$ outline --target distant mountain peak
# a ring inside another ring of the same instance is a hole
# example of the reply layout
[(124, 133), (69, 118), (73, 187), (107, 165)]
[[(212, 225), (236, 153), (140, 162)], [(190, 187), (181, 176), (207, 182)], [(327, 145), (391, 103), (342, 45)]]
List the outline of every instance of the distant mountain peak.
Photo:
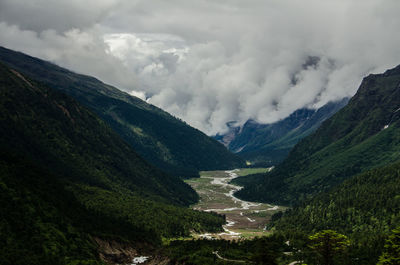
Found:
[(228, 123), (229, 131), (222, 135), (216, 135), (215, 138), (226, 146), (231, 150), (250, 162), (267, 166), (275, 165), (284, 159), (295, 144), (304, 137), (311, 133), (325, 120), (331, 116), (341, 108), (348, 102), (348, 98), (343, 99), (335, 102), (330, 102), (318, 109), (303, 108), (295, 111), (286, 118), (271, 124), (261, 124), (251, 118), (241, 126), (236, 126), (234, 122)]

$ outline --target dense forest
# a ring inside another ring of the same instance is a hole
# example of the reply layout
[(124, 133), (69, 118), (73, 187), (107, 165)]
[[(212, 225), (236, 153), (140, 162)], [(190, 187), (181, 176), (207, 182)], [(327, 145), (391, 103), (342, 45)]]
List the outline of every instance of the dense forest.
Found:
[(15, 71), (0, 64), (0, 110), (1, 159), (0, 163), (1, 213), (0, 225), (2, 241), (1, 248), (2, 264), (85, 264), (97, 264), (99, 260), (92, 237), (115, 238), (132, 242), (147, 242), (153, 246), (159, 246), (165, 237), (188, 236), (191, 231), (220, 231), (225, 220), (222, 216), (190, 210), (185, 206), (196, 201), (198, 197), (190, 187), (178, 178), (162, 172), (150, 165), (142, 159), (102, 121), (70, 97), (38, 84)]
[(290, 250), (292, 248), (284, 244), (282, 236), (273, 235), (269, 237), (256, 238), (251, 240), (234, 241), (226, 240), (208, 240), (204, 239), (196, 240), (173, 241), (163, 249), (165, 255), (169, 256), (173, 264), (191, 264), (195, 265), (212, 264), (250, 264), (271, 265), (284, 264), (288, 260), (283, 253)]
[[(289, 240), (306, 236), (325, 229), (332, 229), (348, 236), (352, 242), (349, 251), (350, 260), (348, 264), (376, 264), (378, 256), (383, 252), (384, 241), (390, 232), (400, 224), (400, 161), (378, 169), (371, 170), (351, 178), (328, 192), (318, 194), (311, 199), (301, 202), (301, 204), (286, 212), (279, 218), (281, 214), (277, 214), (270, 226), (286, 236)], [(303, 247), (300, 239), (298, 248)]]

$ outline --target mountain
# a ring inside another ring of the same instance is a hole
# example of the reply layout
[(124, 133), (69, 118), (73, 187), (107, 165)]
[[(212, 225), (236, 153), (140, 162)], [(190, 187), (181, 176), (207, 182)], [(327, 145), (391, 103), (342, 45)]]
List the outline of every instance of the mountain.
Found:
[(293, 235), (301, 233), (308, 234), (312, 234), (325, 229), (332, 229), (349, 236), (352, 242), (352, 260), (349, 264), (376, 264), (379, 256), (382, 252), (385, 238), (390, 234), (391, 230), (396, 228), (400, 223), (400, 198), (399, 194), (400, 186), (400, 159), (394, 163), (377, 169), (370, 170), (350, 178), (328, 192), (323, 192), (295, 207), (274, 223), (275, 229), (288, 235)]
[(178, 119), (158, 108), (89, 76), (77, 74), (48, 62), (14, 51), (0, 47), (0, 61), (29, 77), (68, 94), (93, 111), (103, 120), (129, 144), (130, 144), (139, 155), (152, 164), (172, 174), (186, 177), (196, 175), (201, 170), (227, 169), (242, 166), (244, 163), (242, 159), (228, 151), (224, 146)]
[(399, 121), (400, 117), (400, 66), (380, 74), (370, 75), (363, 80), (356, 94), (345, 107), (323, 123), (314, 133), (300, 141), (292, 150), (285, 160), (267, 175), (257, 177), (254, 183), (247, 184), (245, 188), (237, 193), (239, 197), (253, 200), (272, 201), (283, 203), (291, 203), (304, 197), (329, 189), (354, 175), (376, 167), (383, 166), (399, 159), (400, 141)]
[(279, 164), (286, 157), (297, 142), (316, 130), (321, 124), (325, 120), (330, 117), (347, 104), (349, 98), (345, 98), (339, 101), (330, 102), (318, 109), (309, 109), (305, 108), (297, 110), (286, 118), (277, 122), (270, 124), (261, 124), (251, 120), (247, 121), (242, 127), (235, 127), (229, 124), (230, 131), (224, 135), (218, 135), (214, 138), (229, 147), (227, 148), (253, 164), (260, 164), (266, 166), (271, 166)]
[(102, 120), (89, 110), (67, 95), (38, 83), (15, 70), (0, 64), (0, 202), (2, 206), (0, 210), (0, 254), (3, 264), (100, 264), (98, 251), (99, 247), (94, 238), (136, 243), (140, 242), (155, 246), (161, 243), (161, 239), (186, 235), (193, 231), (219, 231), (224, 220), (222, 216), (194, 211), (184, 207), (197, 201), (197, 194), (179, 178), (162, 172), (149, 164), (144, 160)]
[(146, 196), (153, 194), (170, 203), (187, 204), (193, 203), (197, 197), (194, 191), (187, 185), (175, 177), (165, 174), (149, 165), (141, 158), (117, 135), (103, 122), (72, 99), (62, 94), (36, 85), (14, 70), (2, 67), (1, 83), (2, 87), (1, 101), (2, 105), (1, 116), (1, 145), (3, 150), (7, 150), (11, 153), (17, 153), (44, 167), (54, 169), (54, 172), (66, 179), (109, 189), (118, 188), (128, 188), (132, 190), (136, 190)]

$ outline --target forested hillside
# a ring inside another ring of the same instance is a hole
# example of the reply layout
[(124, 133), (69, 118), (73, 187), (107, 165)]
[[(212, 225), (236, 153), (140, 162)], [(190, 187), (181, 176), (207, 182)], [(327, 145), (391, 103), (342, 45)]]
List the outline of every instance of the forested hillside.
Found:
[(378, 169), (371, 170), (351, 178), (328, 192), (319, 194), (310, 200), (304, 201), (300, 205), (285, 213), (281, 219), (274, 222), (275, 229), (293, 239), (300, 236), (298, 234), (308, 235), (326, 229), (332, 229), (349, 236), (352, 242), (350, 259), (357, 259), (357, 261), (349, 264), (376, 264), (379, 256), (383, 252), (384, 241), (391, 231), (400, 225), (400, 161), (395, 163)]
[(300, 141), (290, 153), (287, 159), (270, 173), (260, 178), (257, 182), (247, 186), (236, 194), (240, 197), (253, 200), (272, 201), (284, 203), (290, 203), (328, 189), (337, 185), (354, 175), (376, 167), (382, 166), (400, 159), (400, 130), (398, 121), (400, 120), (400, 66), (390, 70), (383, 74), (371, 75), (365, 78), (356, 94), (345, 107), (329, 119), (324, 122), (316, 132)]
[(62, 91), (71, 96), (96, 113), (102, 119), (129, 144), (146, 160), (152, 164), (170, 173), (184, 177), (197, 175), (199, 170), (210, 170), (239, 167), (243, 164), (243, 159), (231, 153), (221, 144), (176, 118), (158, 108), (102, 82), (92, 77), (77, 74), (48, 62), (4, 48), (0, 47), (0, 61), (28, 76), (51, 87)]
[(197, 194), (187, 185), (175, 176), (168, 175), (151, 166), (136, 154), (130, 146), (126, 143), (101, 120), (88, 110), (66, 95), (43, 86), (15, 71), (0, 64), (0, 143), (1, 147), (0, 160), (0, 198), (2, 206), (0, 213), (0, 227), (2, 239), (0, 245), (2, 264), (77, 264), (78, 260), (94, 264), (100, 259), (92, 236), (125, 240), (132, 242), (146, 242), (154, 246), (160, 245), (162, 237), (187, 236), (190, 231), (219, 230), (224, 220), (221, 216), (193, 211), (183, 207), (197, 200)]

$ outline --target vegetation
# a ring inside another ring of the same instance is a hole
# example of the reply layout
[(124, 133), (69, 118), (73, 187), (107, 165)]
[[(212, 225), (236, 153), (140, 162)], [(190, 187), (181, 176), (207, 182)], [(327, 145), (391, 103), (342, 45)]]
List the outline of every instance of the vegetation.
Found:
[(0, 64), (0, 184), (0, 202), (3, 206), (0, 211), (0, 252), (3, 264), (100, 264), (95, 244), (91, 237), (111, 238), (133, 242), (147, 242), (154, 246), (160, 246), (162, 237), (189, 235), (191, 231), (220, 231), (225, 218), (215, 214), (194, 211), (184, 207), (197, 201), (197, 195), (191, 188), (177, 177), (166, 174), (151, 166), (142, 159), (102, 121), (89, 111), (67, 96), (43, 86)]
[[(191, 264), (195, 265), (212, 264), (260, 264), (271, 265), (278, 264), (284, 258), (282, 253), (289, 248), (283, 242), (283, 238), (278, 236), (266, 237), (256, 238), (252, 240), (235, 241), (219, 240), (211, 240), (201, 239), (199, 240), (173, 241), (164, 249), (164, 253), (170, 257), (173, 264)], [(216, 253), (222, 258), (226, 259), (224, 260), (219, 258)]]
[[(400, 185), (400, 161), (380, 169), (371, 170), (351, 178), (328, 192), (319, 194), (284, 213), (282, 218), (275, 220), (271, 226), (291, 238), (303, 238), (310, 234), (326, 229), (332, 229), (346, 235), (351, 239), (352, 243), (349, 249), (350, 257), (350, 264), (376, 264), (378, 257), (382, 253), (385, 239), (392, 229), (396, 228), (400, 223), (400, 199), (399, 195)], [(299, 243), (298, 248), (304, 247), (305, 242)]]
[[(177, 240), (169, 242), (163, 249), (163, 253), (170, 258), (172, 264), (251, 264), (286, 265), (295, 261), (299, 264), (322, 265), (331, 265), (376, 264), (376, 259), (368, 260), (368, 258), (360, 255), (354, 256), (354, 243), (348, 237), (333, 230), (323, 230), (310, 235), (297, 233), (284, 243), (288, 236), (278, 232), (268, 237), (254, 238), (250, 240), (231, 241), (221, 240), (208, 240), (204, 239), (194, 240)], [(393, 233), (386, 242), (385, 248), (385, 252), (381, 257), (378, 265), (383, 264), (398, 264), (399, 256), (399, 231), (394, 229)]]
[[(105, 220), (100, 221), (95, 215), (90, 213), (81, 206), (73, 196), (65, 191), (55, 177), (26, 160), (19, 159), (15, 156), (1, 152), (0, 157), (0, 202), (2, 206), (0, 213), (0, 250), (1, 264), (8, 265), (37, 264), (80, 264), (102, 264), (98, 259), (96, 252), (96, 246), (88, 233), (83, 232), (79, 222), (84, 220), (87, 227), (91, 224), (95, 227), (103, 226), (106, 231), (110, 224)], [(120, 223), (114, 223), (117, 227)]]
[(237, 179), (247, 187), (236, 194), (246, 199), (292, 204), (294, 208), (284, 213), (279, 213), (272, 217), (271, 227), (286, 237), (300, 253), (296, 253), (298, 259), (311, 263), (318, 262), (312, 259), (312, 250), (308, 246), (308, 235), (330, 228), (349, 237), (351, 243), (345, 256), (341, 256), (339, 264), (376, 264), (383, 250), (384, 242), (391, 230), (400, 224), (400, 206), (399, 202), (400, 176), (399, 148), (400, 144), (399, 121), (400, 91), (398, 87), (400, 80), (400, 66), (379, 75), (372, 75), (364, 79), (358, 92), (350, 101), (348, 105), (327, 121), (313, 134), (303, 139), (291, 152), (288, 158), (270, 173), (255, 175), (245, 180)]
[(246, 177), (250, 175), (262, 173), (265, 173), (269, 171), (269, 168), (243, 168), (236, 172), (239, 177)]
[(241, 169), (238, 173), (238, 177), (232, 180), (230, 183), (235, 185), (242, 186), (253, 185), (251, 184), (256, 183), (262, 180), (264, 176), (264, 174), (268, 172), (274, 168), (249, 168), (247, 169)]
[(2, 149), (29, 158), (35, 163), (51, 169), (55, 173), (70, 181), (82, 183), (116, 191), (129, 189), (149, 198), (153, 197), (162, 201), (183, 205), (189, 205), (197, 200), (197, 195), (189, 186), (175, 177), (166, 174), (149, 165), (140, 157), (103, 122), (86, 109), (70, 98), (53, 90), (38, 86), (33, 82), (26, 79), (17, 72), (12, 72), (2, 66), (0, 70), (0, 106), (1, 110), (0, 117), (0, 138)]
[[(400, 186), (400, 110), (400, 66), (381, 75), (372, 75), (365, 78), (357, 94), (345, 108), (328, 120), (312, 135), (302, 140), (291, 152), (288, 158), (272, 172), (264, 173), (265, 169), (245, 169), (241, 173), (253, 175), (235, 179), (233, 183), (247, 186), (237, 194), (246, 199), (292, 204), (292, 209), (273, 215), (269, 227), (273, 232), (271, 236), (240, 241), (210, 240), (163, 240), (170, 243), (162, 247), (163, 239), (185, 237), (194, 232), (218, 232), (225, 221), (224, 217), (214, 213), (204, 213), (185, 208), (198, 200), (197, 194), (186, 184), (177, 177), (158, 170), (141, 158), (132, 148), (136, 142), (138, 150), (148, 143), (149, 148), (144, 148), (148, 159), (174, 172), (188, 174), (204, 167), (220, 167), (220, 147), (211, 141), (209, 147), (202, 135), (187, 140), (196, 143), (198, 151), (209, 157), (191, 156), (193, 146), (187, 147), (184, 139), (181, 147), (169, 137), (166, 141), (159, 132), (149, 133), (154, 128), (172, 131), (182, 139), (193, 130), (156, 108), (91, 78), (78, 75), (45, 62), (1, 48), (0, 54), (11, 62), (21, 60), (18, 70), (24, 68), (34, 76), (43, 70), (42, 81), (70, 93), (100, 115), (101, 119), (71, 98), (0, 64), (0, 225), (0, 255), (2, 264), (102, 264), (98, 255), (98, 246), (94, 238), (111, 239), (134, 244), (144, 242), (153, 248), (162, 248), (162, 252), (174, 264), (287, 264), (296, 260), (309, 264), (341, 264), (346, 265), (399, 264)], [(199, 177), (192, 183), (203, 187), (208, 183)], [(225, 166), (238, 162), (229, 155)], [(141, 142), (133, 139), (140, 136), (151, 140)], [(189, 165), (174, 164), (174, 158)], [(266, 213), (255, 213), (261, 219)], [(147, 121), (158, 124), (152, 128)], [(143, 118), (143, 124), (135, 124)], [(183, 156), (174, 156), (175, 151)]]
[(16, 52), (0, 47), (0, 60), (20, 72), (53, 88), (68, 94), (93, 111), (127, 142), (139, 155), (152, 164), (172, 174), (187, 177), (198, 176), (198, 171), (203, 170), (227, 169), (244, 166), (244, 161), (230, 152), (221, 144), (183, 122), (158, 108), (91, 77), (77, 74), (47, 62)]
[[(248, 199), (292, 204), (294, 208), (284, 213), (279, 213), (272, 217), (273, 223), (269, 226), (287, 238), (295, 248), (302, 251), (296, 254), (297, 259), (313, 264), (319, 262), (312, 259), (312, 249), (307, 236), (329, 228), (348, 236), (351, 242), (345, 255), (336, 264), (376, 264), (383, 250), (384, 242), (391, 230), (400, 225), (399, 205), (400, 173), (399, 149), (400, 145), (399, 122), (400, 91), (398, 87), (400, 80), (400, 66), (381, 75), (372, 75), (365, 78), (357, 94), (350, 100), (349, 104), (321, 126), (315, 133), (301, 141), (292, 151), (287, 159), (270, 173), (254, 175), (246, 179), (237, 179), (237, 183), (243, 184), (247, 187), (236, 194), (243, 198)], [(381, 262), (385, 259), (383, 254)]]
[(334, 264), (334, 259), (336, 255), (340, 254), (346, 250), (350, 246), (350, 242), (346, 236), (338, 233), (332, 230), (324, 230), (313, 235), (309, 236), (311, 242), (310, 247), (316, 253), (321, 264), (326, 265), (330, 265)]
[(400, 113), (398, 110), (400, 106), (400, 91), (398, 87), (400, 80), (400, 66), (379, 75), (370, 75), (364, 79), (357, 93), (344, 108), (323, 123), (321, 127), (313, 134), (305, 138), (296, 145), (285, 161), (257, 182), (247, 186), (236, 194), (240, 197), (249, 200), (255, 200), (271, 202), (278, 202), (282, 204), (289, 204), (322, 191), (328, 190), (348, 178), (364, 171), (394, 162), (399, 158), (400, 139), (399, 126)]
[(393, 231), (393, 232), (386, 241), (385, 243), (385, 247), (384, 252), (380, 258), (379, 259), (378, 265), (396, 265), (400, 264), (400, 229), (398, 228), (394, 230)]

